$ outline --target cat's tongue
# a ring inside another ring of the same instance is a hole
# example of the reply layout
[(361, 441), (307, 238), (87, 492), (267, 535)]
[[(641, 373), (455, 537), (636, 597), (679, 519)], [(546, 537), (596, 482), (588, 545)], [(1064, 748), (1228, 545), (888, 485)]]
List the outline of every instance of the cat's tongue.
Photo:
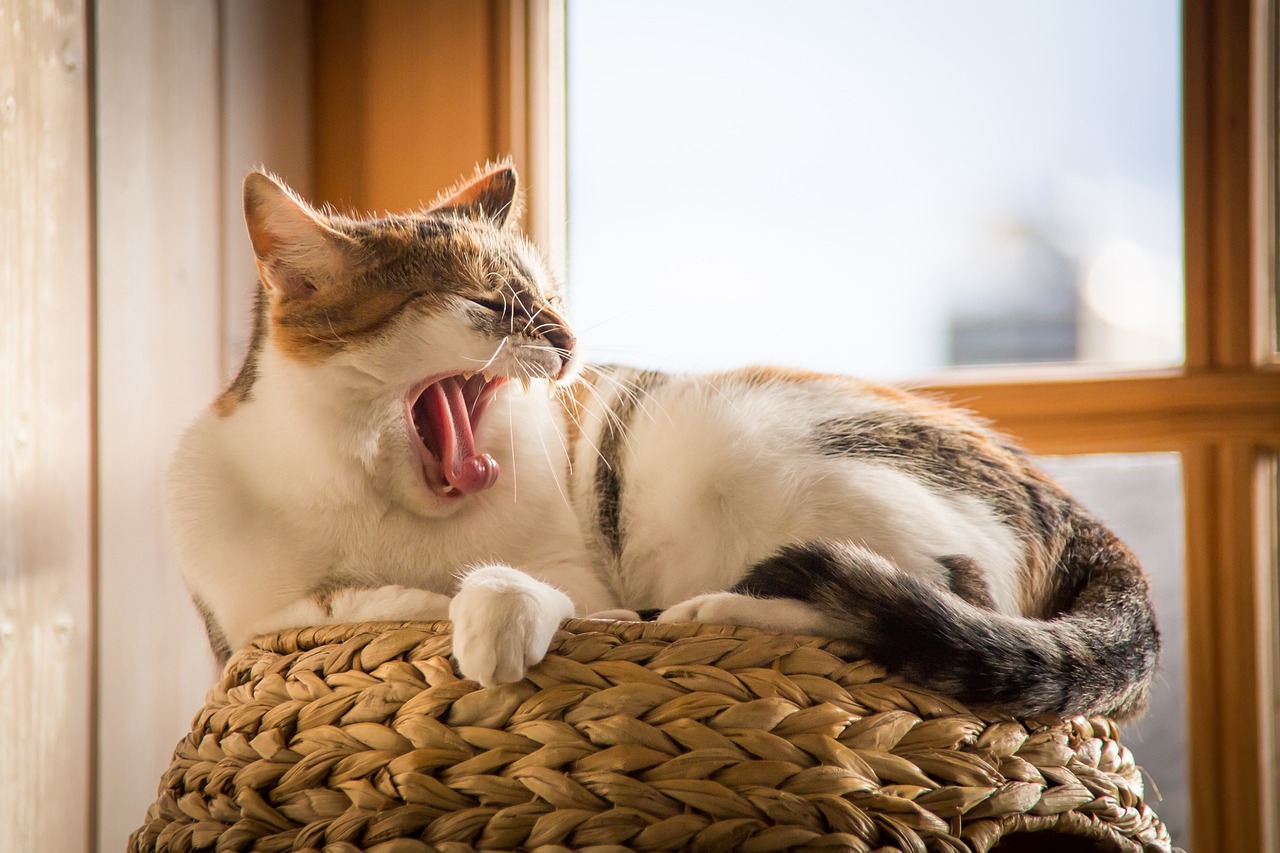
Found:
[(471, 412), (459, 377), (448, 377), (426, 388), (426, 409), (431, 421), (434, 433), (439, 439), (439, 446), (435, 449), (440, 458), (445, 479), (455, 489), (464, 495), (492, 487), (498, 479), (499, 470), (497, 462), (489, 454), (476, 452), (472, 427)]

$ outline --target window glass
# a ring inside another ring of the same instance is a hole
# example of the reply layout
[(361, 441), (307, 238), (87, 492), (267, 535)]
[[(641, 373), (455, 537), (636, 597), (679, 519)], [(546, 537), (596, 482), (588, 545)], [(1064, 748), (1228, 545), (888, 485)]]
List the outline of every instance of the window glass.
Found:
[(1187, 706), (1184, 559), (1185, 535), (1180, 461), (1177, 454), (1107, 455), (1042, 458), (1041, 464), (1131, 547), (1148, 573), (1162, 638), (1161, 666), (1152, 691), (1150, 712), (1138, 721), (1122, 724), (1123, 742), (1129, 746), (1155, 786), (1148, 782), (1146, 795), (1169, 828), (1176, 846), (1190, 845), (1190, 817), (1187, 751)]
[(763, 361), (889, 378), (915, 376), (951, 365), (1064, 362), (1124, 366), (1176, 364), (1182, 360), (1180, 6), (1163, 0), (1084, 0), (1074, 3), (807, 0), (790, 4), (752, 0), (568, 0), (569, 286), (577, 328), (594, 357), (667, 368), (708, 368)]

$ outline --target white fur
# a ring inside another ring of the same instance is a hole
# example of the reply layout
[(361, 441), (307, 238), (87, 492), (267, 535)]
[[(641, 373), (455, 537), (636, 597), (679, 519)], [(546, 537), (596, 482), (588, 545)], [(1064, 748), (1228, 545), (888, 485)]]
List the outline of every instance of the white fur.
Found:
[[(496, 457), (503, 474), (494, 488), (458, 501), (441, 500), (425, 488), (404, 416), (404, 397), (413, 385), (430, 376), (473, 369), (493, 355), (497, 342), (480, 340), (447, 316), (414, 320), (382, 344), (317, 365), (303, 365), (282, 354), (268, 341), (261, 352), (253, 395), (226, 418), (207, 410), (183, 436), (167, 480), (170, 527), (189, 588), (213, 613), (233, 649), (260, 633), (351, 618), (444, 619), (459, 575), (470, 566), (499, 562), (519, 564), (531, 584), (537, 577), (572, 591), (573, 603), (565, 611), (563, 593), (541, 597), (557, 623), (568, 614), (605, 609), (616, 604), (600, 586), (577, 577), (587, 560), (576, 521), (563, 497), (563, 455), (554, 410), (540, 387), (527, 397), (517, 384), (507, 385), (491, 405), (477, 437), (479, 446)], [(338, 584), (365, 588), (333, 599), (331, 615), (309, 599), (314, 591)]]
[[(621, 566), (605, 565), (589, 540), (596, 520), (586, 511), (609, 393), (588, 408), (570, 482), (566, 434), (544, 380), (527, 392), (511, 382), (494, 398), (477, 437), (478, 446), (498, 460), (502, 473), (495, 488), (452, 501), (426, 489), (405, 421), (408, 390), (425, 379), (481, 367), (512, 375), (549, 373), (542, 351), (503, 345), (472, 330), (457, 310), (404, 318), (382, 342), (305, 366), (264, 343), (252, 396), (227, 417), (208, 411), (188, 430), (174, 459), (169, 482), (171, 526), (188, 585), (214, 615), (233, 649), (260, 633), (320, 622), (367, 619), (454, 619), (456, 653), (462, 673), (487, 684), (516, 680), (544, 656), (561, 619), (611, 608), (666, 607), (665, 619), (715, 620), (810, 633), (820, 627), (805, 604), (757, 600), (725, 593), (751, 564), (789, 543), (831, 538), (861, 544), (924, 580), (945, 581), (936, 557), (967, 554), (984, 570), (999, 610), (1017, 613), (1016, 580), (1023, 556), (1015, 535), (977, 500), (944, 494), (883, 463), (804, 452), (812, 425), (824, 419), (862, 415), (889, 404), (837, 380), (765, 384), (672, 377), (641, 404), (622, 461), (627, 546)], [(332, 597), (328, 612), (313, 600), (313, 592), (350, 585)]]
[(506, 566), (486, 566), (469, 571), (448, 610), (454, 623), (453, 651), (462, 671), (486, 686), (520, 680), (529, 667), (543, 659), (559, 623), (575, 614), (573, 602), (564, 593), (517, 570)]
[(744, 568), (774, 553), (781, 545), (819, 539), (851, 540), (887, 557), (901, 570), (936, 583), (945, 583), (944, 570), (935, 558), (958, 554), (970, 556), (983, 568), (998, 610), (1017, 613), (1017, 575), (1023, 562), (1019, 539), (976, 499), (947, 495), (886, 464), (850, 458), (826, 457), (796, 449), (811, 446), (810, 427), (819, 420), (865, 414), (885, 405), (879, 398), (850, 396), (849, 385), (838, 380), (766, 385), (721, 382), (714, 389), (699, 377), (687, 377), (658, 387), (635, 420), (623, 466), (627, 491), (629, 556), (618, 580), (626, 606), (666, 608), (692, 596), (730, 588), (741, 576)]
[(817, 610), (805, 602), (782, 599), (763, 599), (727, 592), (700, 595), (686, 600), (664, 611), (658, 619), (664, 622), (699, 622), (748, 626), (789, 633), (821, 635), (826, 627), (826, 621)]

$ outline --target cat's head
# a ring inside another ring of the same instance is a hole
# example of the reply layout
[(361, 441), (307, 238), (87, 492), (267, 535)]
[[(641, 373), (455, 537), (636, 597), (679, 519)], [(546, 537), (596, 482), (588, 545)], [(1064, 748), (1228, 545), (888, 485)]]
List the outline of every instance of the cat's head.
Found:
[(262, 283), (256, 351), (268, 346), (291, 364), (316, 366), (315, 375), (348, 377), (353, 384), (343, 392), (369, 394), (371, 402), (402, 404), (403, 421), (388, 428), (403, 454), (419, 461), (428, 490), (445, 502), (490, 487), (498, 477), (497, 463), (473, 438), (490, 401), (505, 383), (566, 379), (576, 342), (561, 314), (559, 291), (540, 254), (513, 226), (518, 197), (516, 172), (508, 163), (483, 169), (422, 211), (363, 220), (315, 210), (275, 178), (260, 172), (249, 173), (244, 184), (245, 216)]

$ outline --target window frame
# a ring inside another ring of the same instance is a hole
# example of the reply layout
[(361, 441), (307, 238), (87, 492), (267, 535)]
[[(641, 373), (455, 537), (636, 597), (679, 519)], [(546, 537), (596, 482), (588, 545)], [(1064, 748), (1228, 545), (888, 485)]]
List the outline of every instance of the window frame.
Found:
[[(1276, 697), (1274, 630), (1263, 604), (1275, 596), (1264, 545), (1273, 535), (1259, 484), (1280, 446), (1280, 373), (1269, 316), (1275, 316), (1275, 137), (1275, 0), (1185, 0), (1183, 5), (1184, 191), (1186, 295), (1186, 358), (1180, 369), (1105, 373), (1073, 367), (958, 371), (917, 385), (978, 413), (1040, 454), (1178, 452), (1182, 460), (1185, 504), (1189, 756), (1193, 850), (1220, 851), (1273, 849), (1278, 843), (1276, 761), (1270, 711)], [(529, 68), (534, 87), (564, 88), (563, 59), (559, 66)], [(549, 52), (564, 57), (564, 2), (549, 3), (558, 28), (541, 31), (556, 42)], [(541, 232), (554, 232), (555, 262), (564, 270), (564, 217), (538, 223)], [(565, 152), (561, 149), (547, 152), (563, 170)], [(563, 200), (567, 188), (558, 185), (550, 190)], [(550, 122), (563, 129), (565, 115)]]
[[(1262, 757), (1275, 752), (1270, 709), (1276, 697), (1272, 562), (1264, 546), (1274, 527), (1259, 485), (1280, 450), (1280, 360), (1275, 355), (1276, 109), (1276, 0), (1183, 0), (1184, 179), (1186, 300), (1186, 359), (1181, 369), (1100, 374), (1078, 368), (963, 371), (920, 383), (921, 387), (963, 405), (1021, 439), (1031, 452), (1050, 454), (1180, 452), (1185, 493), (1189, 752), (1193, 849), (1206, 853), (1280, 848), (1275, 762)], [(494, 84), (485, 104), (430, 106), (395, 98), (403, 75), (428, 75), (442, 87), (474, 85), (463, 67), (421, 66), (428, 58), (416, 49), (403, 68), (368, 61), (353, 110), (370, 121), (353, 128), (319, 117), (314, 132), (320, 201), (347, 201), (364, 210), (396, 206), (369, 189), (398, 182), (400, 186), (430, 186), (426, 173), (407, 177), (404, 159), (378, 152), (377, 117), (429, 114), (430, 122), (487, 140), (493, 156), (510, 152), (526, 181), (528, 205), (522, 225), (541, 244), (558, 272), (566, 262), (565, 0), (485, 0), (472, 4), (424, 3), (402, 8), (396, 14), (467, 39), (471, 58), (483, 54)], [(317, 6), (317, 41), (345, 14), (376, 23), (379, 7), (337, 3)], [(358, 45), (346, 36), (338, 42), (365, 57), (386, 57), (375, 28), (340, 25), (339, 34), (363, 33)], [(364, 152), (358, 167), (319, 175), (319, 166), (342, 162), (351, 150)], [(456, 176), (461, 154), (450, 151), (429, 165)], [(314, 97), (323, 104), (331, 88), (317, 74)], [(412, 21), (397, 19), (393, 31), (406, 31)]]

